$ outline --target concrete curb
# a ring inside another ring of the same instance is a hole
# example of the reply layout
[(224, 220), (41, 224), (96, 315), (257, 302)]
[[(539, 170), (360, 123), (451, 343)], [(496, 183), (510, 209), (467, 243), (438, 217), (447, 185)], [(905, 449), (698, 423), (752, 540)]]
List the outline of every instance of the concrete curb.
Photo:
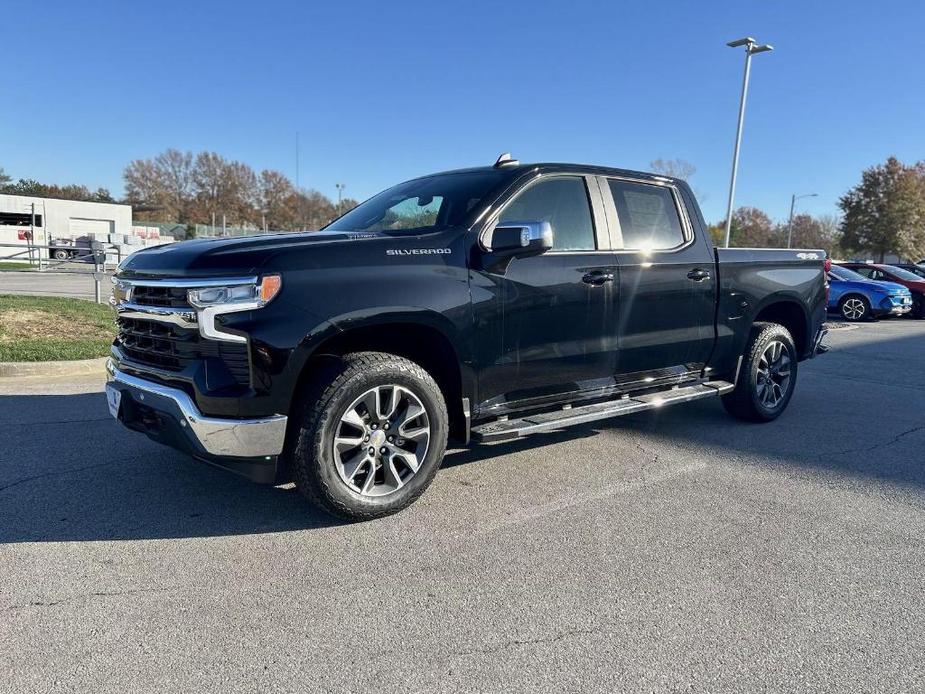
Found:
[(0, 378), (14, 378), (40, 376), (72, 376), (92, 374), (98, 374), (102, 376), (105, 372), (106, 357), (94, 359), (71, 361), (21, 362), (6, 362), (0, 363)]

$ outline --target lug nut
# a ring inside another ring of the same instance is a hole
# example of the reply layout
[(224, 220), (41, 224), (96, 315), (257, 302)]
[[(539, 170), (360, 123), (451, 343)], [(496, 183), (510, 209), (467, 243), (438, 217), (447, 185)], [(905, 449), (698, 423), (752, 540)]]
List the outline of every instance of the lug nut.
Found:
[(384, 455), (387, 453), (387, 448), (383, 446), (383, 447), (380, 448), (380, 453)]
[(378, 428), (378, 424), (374, 423), (371, 425), (371, 429), (376, 430)]
[(389, 422), (385, 422), (383, 425), (383, 429), (388, 430), (390, 426)]
[(395, 437), (390, 435), (387, 439), (390, 443), (395, 441)]
[(363, 440), (365, 441), (363, 442), (368, 442), (370, 438), (370, 436), (368, 435), (366, 435)]
[(374, 447), (369, 447), (368, 452), (371, 456), (375, 455), (376, 451)]

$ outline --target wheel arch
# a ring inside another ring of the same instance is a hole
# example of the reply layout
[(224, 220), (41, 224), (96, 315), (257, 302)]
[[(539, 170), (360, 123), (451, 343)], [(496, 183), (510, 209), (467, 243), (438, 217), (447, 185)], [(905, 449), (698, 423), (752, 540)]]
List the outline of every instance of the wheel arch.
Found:
[(389, 311), (379, 311), (373, 316), (350, 316), (331, 321), (339, 331), (328, 335), (313, 348), (303, 364), (294, 392), (294, 397), (303, 390), (305, 381), (327, 363), (351, 352), (372, 351), (394, 354), (415, 362), (425, 369), (436, 381), (445, 399), (450, 422), (450, 436), (464, 442), (468, 440), (469, 424), (468, 404), (474, 396), (475, 380), (464, 354), (460, 354), (458, 337), (452, 324), (440, 314), (401, 309)]
[(772, 297), (763, 304), (756, 313), (753, 319), (753, 323), (764, 322), (770, 322), (779, 324), (786, 328), (790, 333), (801, 359), (812, 349), (812, 333), (810, 317), (803, 304), (793, 298), (785, 297)]

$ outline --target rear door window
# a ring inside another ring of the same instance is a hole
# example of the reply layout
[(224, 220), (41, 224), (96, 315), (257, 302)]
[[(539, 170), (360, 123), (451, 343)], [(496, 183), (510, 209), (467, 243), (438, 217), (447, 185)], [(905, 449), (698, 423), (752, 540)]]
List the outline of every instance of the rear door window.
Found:
[(686, 240), (673, 193), (668, 187), (626, 181), (615, 179), (608, 179), (609, 187), (617, 213), (623, 238), (623, 248), (630, 250), (665, 250), (680, 247)]

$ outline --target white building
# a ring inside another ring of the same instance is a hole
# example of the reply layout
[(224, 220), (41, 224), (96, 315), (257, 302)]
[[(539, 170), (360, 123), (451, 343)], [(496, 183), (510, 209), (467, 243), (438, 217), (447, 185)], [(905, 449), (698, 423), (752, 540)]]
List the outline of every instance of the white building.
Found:
[[(30, 231), (35, 244), (46, 245), (53, 240), (62, 239), (75, 240), (82, 237), (94, 238), (93, 234), (132, 234), (132, 209), (130, 205), (76, 201), (50, 198), (0, 194), (0, 244), (27, 244)], [(9, 255), (1, 251), (0, 255)]]

